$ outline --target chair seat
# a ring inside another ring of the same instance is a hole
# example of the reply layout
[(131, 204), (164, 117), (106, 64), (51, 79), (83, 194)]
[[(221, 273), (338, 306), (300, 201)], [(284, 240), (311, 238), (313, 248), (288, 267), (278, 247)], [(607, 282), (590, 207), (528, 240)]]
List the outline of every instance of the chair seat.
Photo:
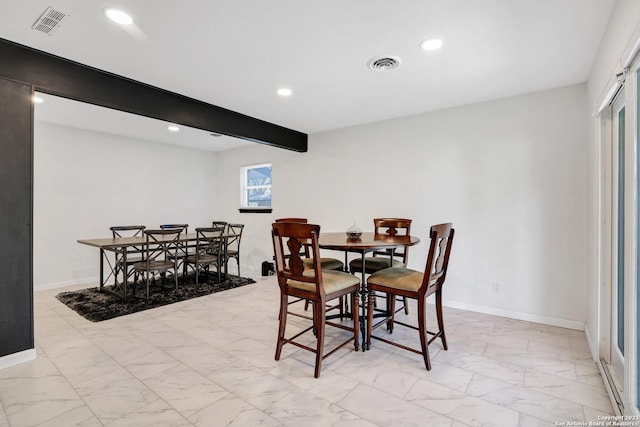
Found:
[[(344, 270), (344, 263), (334, 258), (327, 258), (321, 257), (320, 260), (322, 270)], [(306, 269), (312, 269), (313, 258), (306, 258), (302, 260)]]
[[(359, 284), (360, 282), (358, 278), (350, 274), (333, 270), (323, 270), (322, 273), (324, 289), (326, 294), (337, 292), (354, 286)], [(293, 280), (288, 280), (287, 283), (289, 287), (314, 292), (315, 290), (315, 284)], [(304, 276), (313, 277), (313, 270), (306, 270)]]
[(207, 255), (201, 255), (197, 257), (197, 260), (195, 255), (191, 255), (185, 258), (186, 263), (194, 264), (197, 262), (203, 264), (208, 264), (215, 263), (219, 259), (217, 255), (205, 254)]
[[(392, 267), (395, 268), (401, 268), (405, 266), (402, 261), (393, 258), (392, 264), (389, 263), (389, 258), (385, 257), (365, 257), (365, 263), (366, 269), (365, 273), (370, 274), (378, 271), (384, 269)], [(362, 258), (356, 258), (349, 263), (349, 267), (351, 272), (358, 271), (362, 271)]]
[(421, 272), (405, 268), (387, 268), (371, 274), (366, 282), (370, 285), (384, 286), (388, 288), (414, 292), (417, 292), (420, 288), (422, 284), (424, 274)]
[[(142, 256), (127, 256), (127, 260), (125, 264), (130, 265), (144, 261)], [(124, 264), (124, 260), (125, 259), (121, 258), (117, 260), (119, 265), (123, 265)]]
[(173, 269), (175, 266), (174, 262), (170, 261), (149, 261), (148, 263), (143, 261), (135, 264), (133, 266), (134, 269), (140, 271), (147, 271), (147, 267), (149, 271), (161, 271), (171, 269)]

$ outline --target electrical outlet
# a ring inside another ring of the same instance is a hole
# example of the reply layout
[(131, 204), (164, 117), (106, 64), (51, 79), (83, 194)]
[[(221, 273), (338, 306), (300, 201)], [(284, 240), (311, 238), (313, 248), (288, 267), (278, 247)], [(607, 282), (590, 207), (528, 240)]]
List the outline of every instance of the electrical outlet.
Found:
[(492, 287), (492, 292), (496, 294), (499, 294), (501, 290), (501, 287), (499, 282), (493, 282)]

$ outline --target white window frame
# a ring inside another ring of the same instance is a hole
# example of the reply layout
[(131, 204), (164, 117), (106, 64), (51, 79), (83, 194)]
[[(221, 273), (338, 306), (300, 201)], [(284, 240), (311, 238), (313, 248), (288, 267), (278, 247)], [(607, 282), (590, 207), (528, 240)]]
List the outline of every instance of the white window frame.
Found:
[(273, 173), (272, 163), (268, 162), (266, 163), (254, 164), (250, 165), (242, 166), (240, 170), (241, 175), (240, 179), (241, 183), (241, 199), (240, 201), (242, 209), (271, 209), (272, 207), (273, 200), (271, 200), (271, 204), (268, 206), (249, 206), (247, 196), (248, 190), (253, 189), (272, 188), (273, 178), (271, 176), (271, 184), (266, 185), (262, 185), (252, 186), (247, 185), (248, 177), (248, 173), (250, 170), (265, 167), (270, 167)]

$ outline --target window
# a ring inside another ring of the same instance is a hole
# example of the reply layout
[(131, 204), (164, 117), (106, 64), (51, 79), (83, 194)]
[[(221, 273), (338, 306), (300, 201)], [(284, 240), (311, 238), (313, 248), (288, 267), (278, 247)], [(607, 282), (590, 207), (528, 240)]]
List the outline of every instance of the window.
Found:
[(272, 183), (271, 176), (272, 168), (270, 163), (262, 164), (247, 166), (241, 168), (241, 209), (250, 210), (262, 210), (266, 209), (271, 210), (271, 189)]

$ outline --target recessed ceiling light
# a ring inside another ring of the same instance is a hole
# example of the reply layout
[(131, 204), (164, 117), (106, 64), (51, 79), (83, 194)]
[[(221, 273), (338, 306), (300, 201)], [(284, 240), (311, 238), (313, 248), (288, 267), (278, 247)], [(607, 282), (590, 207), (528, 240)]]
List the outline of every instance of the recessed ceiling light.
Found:
[(38, 103), (43, 103), (44, 101), (43, 99), (37, 96), (33, 96), (33, 99), (32, 97), (33, 102), (37, 104)]
[(112, 8), (105, 8), (103, 11), (108, 18), (117, 23), (121, 25), (129, 25), (133, 23), (133, 20), (130, 15), (118, 9)]
[(169, 125), (167, 129), (172, 132), (177, 132), (181, 129), (176, 125)]
[(277, 94), (283, 97), (287, 97), (292, 95), (292, 90), (288, 88), (281, 88), (277, 90)]
[(443, 41), (440, 39), (433, 38), (435, 39), (428, 39), (423, 41), (420, 45), (421, 49), (425, 50), (426, 51), (431, 51), (439, 49), (443, 46)]

